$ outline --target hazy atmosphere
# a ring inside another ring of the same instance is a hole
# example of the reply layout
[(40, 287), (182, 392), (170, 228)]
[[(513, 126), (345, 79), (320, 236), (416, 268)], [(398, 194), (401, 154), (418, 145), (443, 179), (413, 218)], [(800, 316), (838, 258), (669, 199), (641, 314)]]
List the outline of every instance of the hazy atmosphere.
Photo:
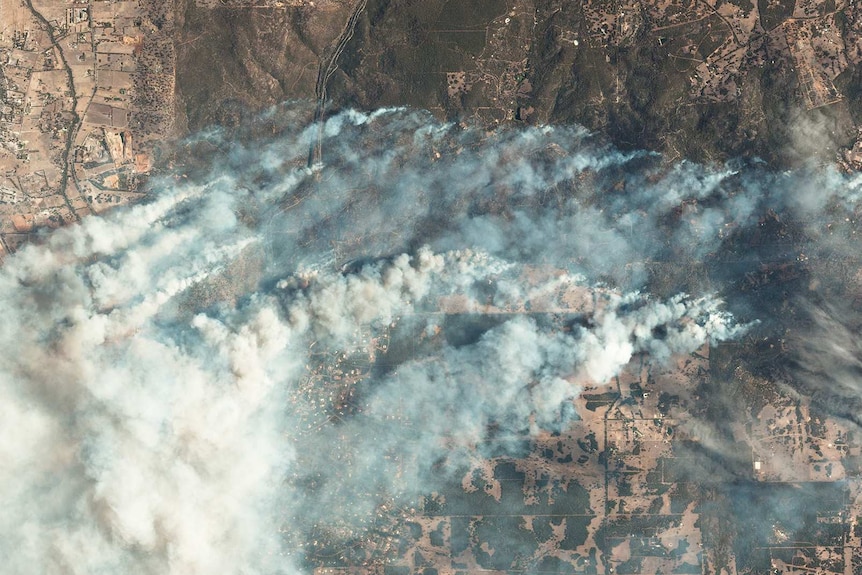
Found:
[[(574, 402), (585, 389), (609, 389), (632, 361), (667, 366), (707, 344), (765, 341), (783, 347), (782, 385), (812, 397), (825, 413), (858, 424), (860, 351), (854, 335), (858, 320), (821, 258), (852, 259), (860, 181), (829, 169), (800, 168), (777, 173), (753, 161), (706, 167), (687, 162), (667, 165), (658, 154), (620, 152), (579, 128), (543, 127), (486, 131), (437, 122), (425, 113), (402, 109), (337, 113), (318, 126), (308, 105), (288, 104), (271, 110), (229, 137), (217, 128), (190, 138), (181, 150), (183, 168), (151, 180), (148, 201), (47, 234), (7, 259), (0, 272), (5, 319), (0, 335), (0, 479), (2, 554), (9, 573), (309, 573), (317, 546), (337, 547), (365, 537), (401, 538), (405, 513), (461, 477), (477, 458), (525, 457), (536, 437), (565, 430), (584, 417)], [(705, 481), (743, 479), (723, 418), (699, 411), (680, 427), (703, 439), (685, 473)], [(794, 267), (804, 260), (804, 281), (740, 289), (760, 272), (764, 260)], [(723, 396), (721, 375), (714, 372), (710, 402), (732, 409), (733, 393)], [(732, 505), (771, 505), (742, 488), (728, 493)], [(321, 162), (308, 164), (309, 148), (325, 149)], [(788, 336), (788, 314), (800, 325)]]

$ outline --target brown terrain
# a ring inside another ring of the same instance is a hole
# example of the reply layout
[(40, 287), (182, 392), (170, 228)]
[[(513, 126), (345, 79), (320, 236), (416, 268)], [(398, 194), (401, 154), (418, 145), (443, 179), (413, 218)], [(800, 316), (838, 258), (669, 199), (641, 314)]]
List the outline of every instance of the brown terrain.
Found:
[(5, 251), (14, 250), (34, 230), (76, 220), (80, 215), (135, 200), (150, 168), (169, 162), (169, 142), (209, 125), (233, 126), (271, 105), (291, 99), (316, 99), (321, 113), (346, 106), (369, 108), (399, 104), (430, 110), (440, 117), (491, 126), (514, 123), (579, 123), (608, 137), (617, 147), (661, 150), (668, 160), (722, 161), (735, 156), (757, 156), (783, 166), (814, 156), (850, 169), (862, 168), (862, 143), (856, 144), (862, 120), (860, 61), (862, 57), (862, 8), (848, 0), (690, 0), (646, 2), (595, 0), (579, 3), (545, 0), (456, 2), (452, 0), (230, 0), (119, 1), (3, 0), (0, 39), (2, 122), (0, 126), (0, 238)]
[[(195, 128), (286, 99), (327, 96), (330, 107), (407, 105), (434, 111), (439, 117), (490, 125), (515, 122), (544, 123), (580, 123), (609, 137), (618, 147), (658, 149), (672, 159), (720, 160), (739, 155), (756, 155), (778, 164), (790, 164), (811, 151), (792, 145), (801, 127), (816, 126), (823, 139), (816, 148), (823, 159), (834, 159), (837, 153), (849, 167), (859, 163), (851, 148), (860, 121), (858, 64), (861, 58), (859, 8), (851, 1), (665, 1), (637, 2), (597, 0), (580, 3), (533, 0), (504, 5), (494, 0), (470, 2), (401, 0), (257, 2), (186, 2), (180, 63), (179, 85), (189, 111), (189, 126)], [(207, 69), (207, 79), (193, 73)]]

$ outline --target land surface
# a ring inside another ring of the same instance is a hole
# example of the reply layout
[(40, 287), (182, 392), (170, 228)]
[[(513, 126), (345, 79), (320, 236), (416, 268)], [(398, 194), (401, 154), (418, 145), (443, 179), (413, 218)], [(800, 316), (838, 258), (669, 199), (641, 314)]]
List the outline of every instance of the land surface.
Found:
[[(519, 123), (578, 123), (601, 134), (618, 147), (658, 150), (671, 162), (684, 158), (707, 162), (754, 155), (781, 167), (814, 157), (852, 169), (862, 168), (862, 98), (862, 8), (848, 0), (653, 0), (649, 2), (602, 0), (574, 3), (553, 0), (482, 0), (477, 2), (389, 0), (3, 0), (0, 36), (0, 237), (4, 252), (13, 251), (36, 229), (52, 227), (137, 199), (150, 168), (170, 163), (170, 141), (211, 125), (236, 126), (270, 106), (291, 99), (317, 99), (320, 116), (340, 107), (404, 105), (431, 110), (441, 118), (489, 126)], [(319, 160), (324, 150), (310, 150), (310, 161)]]
[(39, 229), (56, 227), (142, 197), (140, 186), (158, 158), (160, 141), (179, 134), (175, 129), (175, 56), (172, 6), (168, 3), (140, 3), (134, 0), (122, 1), (67, 2), (54, 0), (2, 0), (0, 32), (0, 211), (0, 240), (4, 253), (13, 251)]
[[(573, 3), (554, 0), (456, 2), (452, 0), (410, 1), (406, 0), (254, 2), (242, 0), (185, 2), (184, 44), (179, 85), (186, 98), (191, 126), (198, 127), (286, 99), (327, 96), (330, 106), (372, 108), (389, 105), (406, 105), (434, 111), (441, 118), (491, 125), (510, 123), (579, 123), (608, 136), (613, 143), (624, 148), (646, 148), (664, 152), (669, 160), (721, 161), (738, 155), (755, 155), (777, 164), (791, 164), (812, 154), (858, 168), (862, 155), (852, 149), (861, 115), (859, 104), (862, 20), (856, 3), (843, 0), (691, 0), (638, 2), (601, 0)], [(216, 73), (204, 79), (192, 70), (202, 60)]]

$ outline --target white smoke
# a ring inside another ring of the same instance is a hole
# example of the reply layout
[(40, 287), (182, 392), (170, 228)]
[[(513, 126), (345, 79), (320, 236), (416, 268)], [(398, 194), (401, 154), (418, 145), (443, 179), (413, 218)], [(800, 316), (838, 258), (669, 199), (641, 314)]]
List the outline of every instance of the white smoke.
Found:
[[(114, 239), (101, 245), (123, 246), (90, 261), (96, 250), (71, 252), (54, 245), (26, 249), (1, 271), (8, 322), (2, 333), (3, 477), (3, 531), (11, 572), (134, 570), (157, 573), (274, 572), (290, 570), (277, 537), (283, 522), (290, 523), (292, 494), (281, 484), (296, 451), (318, 446), (303, 443), (286, 399), (304, 374), (310, 338), (345, 351), (358, 328), (391, 323), (431, 294), (464, 293), (465, 285), (501, 268), (495, 261), (420, 251), (414, 258), (404, 255), (345, 276), (320, 271), (301, 291), (290, 293), (297, 278), (283, 282), (274, 294), (255, 293), (246, 307), (214, 316), (201, 312), (187, 319), (168, 310), (172, 298), (239, 253), (214, 241), (195, 241), (200, 253), (161, 247), (194, 232), (214, 236), (239, 234), (209, 227), (205, 205), (178, 229), (157, 224), (134, 243)], [(513, 415), (524, 425), (532, 415), (544, 423), (578, 392), (578, 365), (599, 382), (613, 375), (637, 352), (646, 350), (649, 330), (658, 325), (674, 326), (678, 339), (668, 338), (667, 353), (688, 352), (705, 342), (707, 331), (697, 323), (716, 321), (697, 304), (676, 300), (670, 305), (644, 301), (637, 313), (621, 317), (615, 307), (632, 299), (613, 297), (592, 328), (571, 336), (544, 332), (531, 320), (515, 318), (490, 331), (474, 346), (447, 349), (431, 360), (411, 362), (378, 385), (366, 414), (349, 422), (360, 454), (372, 461), (404, 438), (391, 429), (385, 441), (370, 441), (362, 428), (393, 413), (392, 398), (408, 399), (407, 417), (415, 424), (410, 439), (427, 450), (413, 454), (421, 461), (445, 435), (465, 446), (479, 444), (489, 421)], [(117, 231), (133, 225), (147, 206), (114, 216)], [(726, 337), (726, 316), (712, 327)], [(73, 240), (87, 229), (73, 228), (64, 232)], [(71, 241), (74, 251), (85, 241)]]
[[(639, 353), (662, 360), (741, 333), (713, 295), (654, 297), (606, 283), (627, 263), (649, 260), (670, 245), (694, 257), (721, 244), (720, 226), (755, 218), (760, 190), (734, 179), (735, 173), (681, 165), (664, 174), (652, 163), (634, 176), (625, 194), (606, 189), (630, 162), (652, 160), (596, 147), (582, 131), (540, 130), (506, 133), (487, 141), (402, 110), (371, 114), (347, 113), (326, 122), (329, 164), (311, 171), (299, 162), (317, 129), (255, 147), (236, 144), (227, 161), (191, 178), (157, 182), (152, 202), (60, 231), (9, 259), (0, 272), (0, 290), (5, 320), (0, 330), (0, 549), (7, 573), (291, 573), (299, 570), (293, 546), (316, 523), (326, 523), (349, 500), (351, 517), (370, 513), (385, 495), (404, 502), (431, 488), (430, 467), (442, 458), (454, 461), (493, 441), (500, 444), (561, 422), (561, 410), (587, 384), (605, 384)], [(335, 424), (326, 418), (335, 401), (317, 386), (336, 382), (327, 360), (386, 355), (371, 342), (412, 321), (431, 342), (387, 368), (363, 372), (361, 407)], [(443, 314), (451, 309), (495, 313), (499, 321), (468, 343), (453, 345), (434, 333)], [(220, 283), (234, 290), (236, 304), (198, 299), (198, 292)], [(249, 258), (264, 258), (256, 277), (235, 277), (231, 265)], [(325, 487), (309, 496), (292, 478), (320, 475)], [(538, 262), (554, 272), (527, 278), (524, 267)], [(673, 219), (682, 202), (711, 201)], [(544, 309), (561, 313), (553, 322), (539, 317)], [(573, 291), (587, 303), (572, 304)]]

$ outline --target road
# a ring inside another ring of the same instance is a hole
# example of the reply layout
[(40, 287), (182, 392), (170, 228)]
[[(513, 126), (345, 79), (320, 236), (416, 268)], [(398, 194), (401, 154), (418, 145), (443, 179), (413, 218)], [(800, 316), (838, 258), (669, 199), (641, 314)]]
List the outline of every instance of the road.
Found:
[(335, 45), (329, 57), (322, 57), (320, 64), (315, 89), (316, 109), (315, 107), (314, 121), (318, 123), (318, 138), (309, 151), (308, 160), (309, 167), (322, 162), (322, 140), (324, 117), (327, 93), (327, 85), (333, 73), (338, 69), (338, 59), (348, 43), (353, 37), (357, 21), (367, 5), (367, 0), (357, 0), (351, 13), (340, 35), (335, 41)]

